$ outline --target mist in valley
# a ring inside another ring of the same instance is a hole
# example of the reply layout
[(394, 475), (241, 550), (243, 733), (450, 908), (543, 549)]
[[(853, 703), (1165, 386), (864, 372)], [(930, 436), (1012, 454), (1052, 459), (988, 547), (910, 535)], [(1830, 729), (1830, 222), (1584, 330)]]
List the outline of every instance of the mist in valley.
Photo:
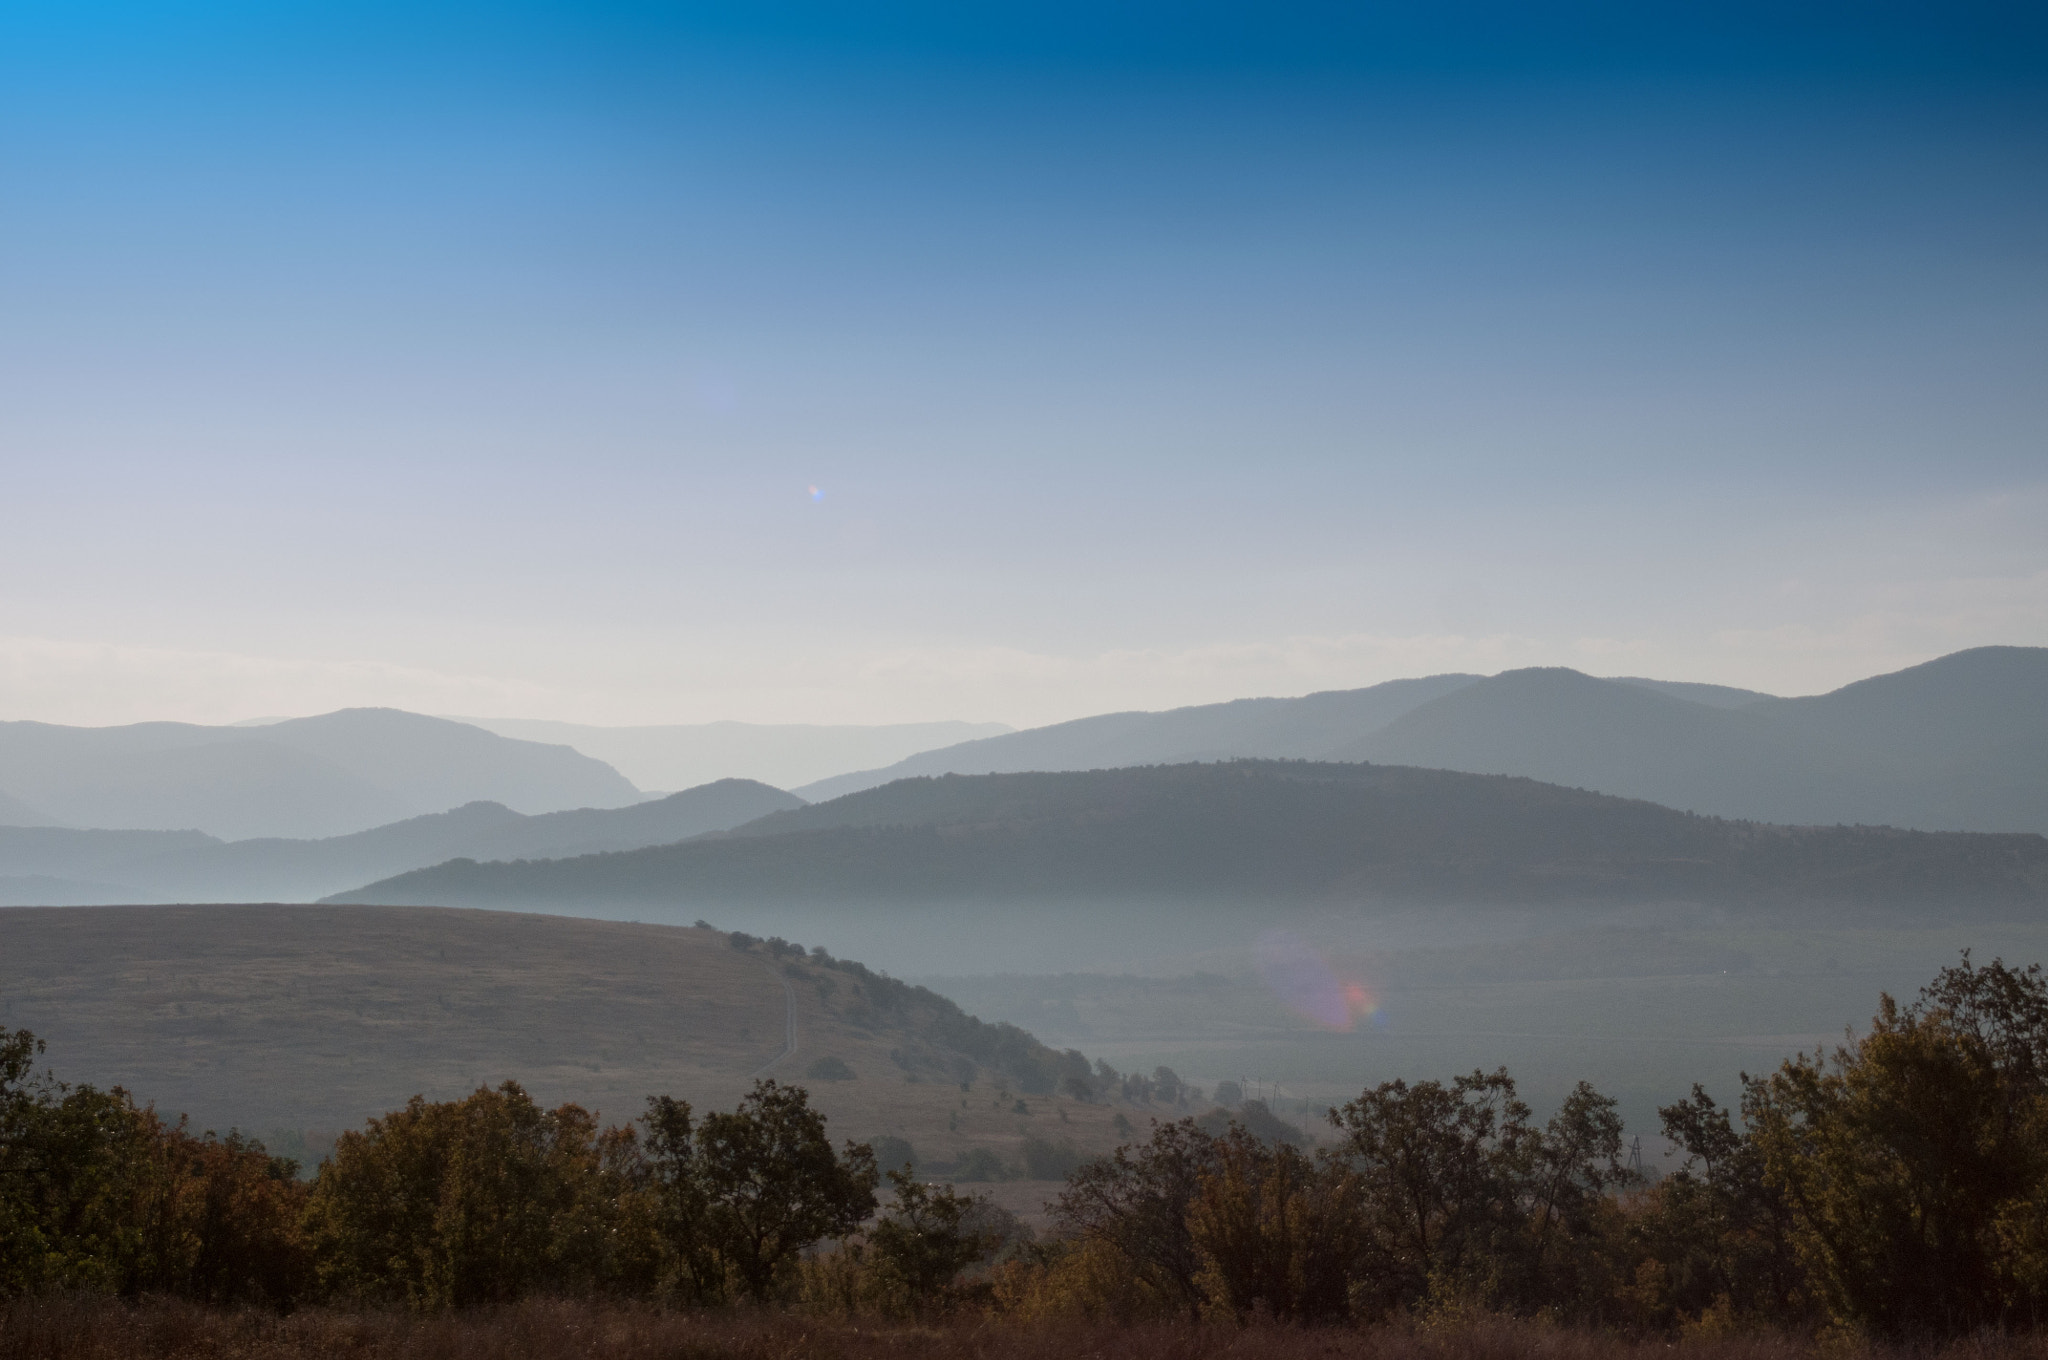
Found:
[[(973, 1014), (1130, 1072), (1165, 1068), (1208, 1090), (1230, 1081), (1312, 1129), (1321, 1110), (1377, 1083), (1507, 1066), (1541, 1106), (1586, 1079), (1615, 1097), (1636, 1133), (1696, 1082), (1733, 1101), (1741, 1078), (1841, 1037), (1960, 957), (2048, 958), (2048, 841), (2007, 828), (2042, 815), (2017, 793), (1991, 814), (1951, 801), (1919, 831), (1827, 824), (1845, 797), (1924, 797), (1929, 781), (2028, 780), (2026, 756), (2048, 741), (2048, 651), (2006, 648), (1961, 654), (1806, 702), (1798, 727), (1771, 728), (1782, 701), (1742, 691), (1546, 672), (1399, 682), (1347, 693), (1124, 714), (995, 737), (937, 727), (924, 737), (963, 737), (876, 772), (846, 771), (791, 794), (758, 779), (726, 778), (665, 796), (646, 795), (587, 750), (529, 738), (589, 739), (597, 729), (486, 729), (405, 714), (335, 715), (368, 737), (350, 749), (357, 781), (431, 800), (420, 756), (429, 749), (443, 787), (530, 800), (527, 812), (490, 799), (323, 839), (232, 839), (203, 831), (0, 825), (0, 903), (282, 901), (441, 905), (689, 928), (699, 923), (824, 951), (930, 988)], [(150, 769), (162, 791), (229, 787), (223, 775), (148, 765), (159, 749), (242, 752), (252, 733), (321, 729), (285, 723), (224, 732), (22, 729), (11, 740), (97, 752), (70, 772), (73, 790), (132, 787)], [(889, 728), (864, 747), (825, 728), (780, 730), (755, 756), (831, 769), (906, 738)], [(602, 743), (644, 742), (652, 759), (737, 760), (729, 731), (606, 729)], [(1728, 789), (1755, 786), (1797, 813), (1790, 826), (1703, 816)], [(1403, 768), (1358, 761), (1358, 751), (1437, 730), (1464, 743)], [(535, 786), (588, 766), (630, 793), (624, 806), (575, 808), (582, 785)], [(1691, 778), (1705, 807), (1686, 811), (1628, 797), (1651, 769), (1673, 788)], [(1599, 752), (1578, 789), (1541, 781), (1574, 746)], [(19, 782), (49, 799), (49, 755)], [(1756, 728), (1712, 728), (1763, 708)]]

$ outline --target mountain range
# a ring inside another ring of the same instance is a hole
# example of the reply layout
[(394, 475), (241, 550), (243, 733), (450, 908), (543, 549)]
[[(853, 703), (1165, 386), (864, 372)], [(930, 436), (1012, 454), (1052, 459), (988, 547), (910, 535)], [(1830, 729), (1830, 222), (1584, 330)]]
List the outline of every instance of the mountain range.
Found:
[(389, 878), (327, 900), (391, 905), (592, 906), (668, 905), (707, 912), (729, 904), (1168, 899), (1271, 903), (1689, 902), (1740, 905), (1811, 902), (1910, 905), (2048, 905), (2048, 839), (2039, 836), (1914, 832), (1862, 827), (1784, 827), (1723, 820), (1521, 778), (1361, 764), (1236, 761), (1093, 771), (919, 778), (762, 818), (718, 836), (640, 850), (527, 863), (457, 861)]
[(580, 807), (621, 807), (641, 801), (641, 791), (610, 766), (568, 747), (508, 739), (473, 726), (391, 709), (354, 709), (256, 726), (213, 727), (164, 721), (95, 729), (30, 722), (0, 722), (0, 823), (156, 830), (195, 829), (220, 838), (335, 836), (487, 799), (528, 814)]
[[(1437, 676), (1289, 699), (1261, 698), (1154, 713), (1111, 714), (952, 744), (876, 770), (811, 782), (791, 797), (752, 780), (633, 813), (643, 793), (592, 753), (395, 710), (370, 709), (224, 728), (162, 722), (99, 730), (0, 722), (0, 901), (243, 900), (321, 896), (457, 858), (503, 860), (641, 848), (726, 829), (808, 801), (862, 816), (842, 796), (932, 775), (1079, 771), (1248, 759), (1306, 759), (1518, 776), (1719, 817), (1794, 825), (1881, 825), (1920, 830), (2048, 832), (2048, 649), (1978, 648), (1813, 697), (1788, 699), (1722, 686), (1542, 669)], [(977, 728), (959, 723), (876, 729), (701, 727), (610, 729), (538, 724), (531, 731), (583, 741), (651, 742), (654, 758), (812, 762)], [(192, 831), (176, 845), (142, 833)], [(114, 827), (130, 839), (71, 830)], [(601, 833), (587, 819), (617, 814)]]
[(795, 789), (813, 803), (917, 775), (1075, 770), (1236, 758), (1289, 758), (1386, 763), (1477, 773), (1518, 775), (1723, 817), (1795, 824), (1878, 824), (1917, 829), (2048, 832), (2048, 648), (1988, 647), (1958, 653), (1816, 696), (1788, 699), (1720, 686), (1630, 678), (1600, 679), (1567, 669), (1523, 669), (1492, 676), (1446, 675), (1292, 699), (1254, 699), (1154, 713), (1115, 713), (979, 740), (916, 755), (882, 769), (844, 775)]
[(344, 836), (313, 840), (264, 838), (225, 842), (195, 831), (135, 831), (0, 827), (0, 905), (186, 901), (308, 901), (364, 881), (461, 857), (489, 860), (571, 856), (677, 842), (801, 806), (801, 799), (751, 780), (726, 780), (624, 808), (570, 810), (527, 816), (495, 802), (479, 802)]

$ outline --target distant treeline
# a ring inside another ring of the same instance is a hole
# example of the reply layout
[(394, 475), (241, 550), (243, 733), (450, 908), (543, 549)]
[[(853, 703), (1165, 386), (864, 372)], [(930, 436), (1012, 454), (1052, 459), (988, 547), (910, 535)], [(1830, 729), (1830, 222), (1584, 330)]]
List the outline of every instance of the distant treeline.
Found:
[(1314, 1150), (1184, 1118), (1071, 1173), (1053, 1211), (1059, 1235), (1041, 1243), (983, 1202), (891, 1169), (891, 1202), (877, 1214), (881, 1169), (868, 1145), (831, 1144), (803, 1089), (761, 1081), (736, 1110), (698, 1116), (683, 1102), (656, 1096), (636, 1126), (602, 1129), (575, 1104), (543, 1111), (514, 1083), (439, 1104), (420, 1099), (343, 1137), (310, 1186), (253, 1142), (191, 1133), (114, 1092), (67, 1086), (32, 1068), (40, 1045), (24, 1031), (0, 1043), (0, 1292), (156, 1293), (285, 1307), (322, 1299), (445, 1309), (549, 1294), (645, 1298), (703, 1307), (739, 1302), (902, 1316), (965, 1308), (1016, 1318), (1268, 1318), (1302, 1323), (1513, 1315), (1665, 1336), (1757, 1328), (1915, 1339), (2038, 1328), (2048, 1310), (2048, 981), (2039, 968), (1975, 967), (1966, 956), (1905, 1005), (1884, 998), (1865, 1038), (1747, 1079), (1734, 1117), (1701, 1090), (1660, 1112), (1685, 1168), (1650, 1185), (1627, 1170), (1615, 1102), (1582, 1083), (1547, 1122), (1537, 1123), (1506, 1072), (1378, 1086), (1330, 1113), (1331, 1139)]
[(1310, 900), (1832, 902), (1850, 904), (2037, 904), (2048, 900), (2048, 839), (2034, 835), (1905, 832), (1875, 827), (1791, 827), (1728, 821), (1520, 778), (1371, 765), (1251, 760), (1129, 769), (908, 779), (826, 803), (769, 815), (733, 832), (655, 848), (554, 860), (479, 863), (465, 858), (387, 879), (326, 900), (394, 905), (496, 906), (558, 903), (709, 906), (762, 901), (876, 902), (1165, 898), (1180, 901)]
[(1199, 1089), (1184, 1086), (1170, 1068), (1157, 1068), (1152, 1076), (1121, 1073), (1101, 1060), (1092, 1064), (1079, 1050), (1053, 1050), (1022, 1028), (1005, 1022), (988, 1023), (966, 1013), (954, 1002), (930, 990), (874, 971), (859, 962), (834, 958), (824, 947), (805, 948), (778, 937), (760, 938), (737, 930), (726, 935), (734, 950), (757, 951), (777, 960), (803, 961), (851, 978), (855, 1003), (844, 1012), (855, 1025), (887, 1019), (926, 1039), (925, 1047), (894, 1050), (897, 1063), (907, 1071), (970, 1085), (982, 1067), (1003, 1076), (1025, 1095), (1062, 1095), (1082, 1101), (1115, 1098), (1179, 1106), (1202, 1099)]

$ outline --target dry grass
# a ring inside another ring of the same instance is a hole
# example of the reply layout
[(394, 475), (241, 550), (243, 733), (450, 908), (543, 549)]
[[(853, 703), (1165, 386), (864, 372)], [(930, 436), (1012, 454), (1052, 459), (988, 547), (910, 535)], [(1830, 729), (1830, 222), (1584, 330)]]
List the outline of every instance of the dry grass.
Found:
[(1832, 1360), (1920, 1355), (1950, 1360), (2048, 1356), (2048, 1347), (2032, 1339), (1984, 1338), (1917, 1353), (1834, 1343), (1818, 1347), (1779, 1336), (1733, 1336), (1672, 1343), (1518, 1322), (1489, 1321), (1436, 1330), (1077, 1324), (1028, 1325), (976, 1318), (922, 1325), (826, 1320), (789, 1314), (687, 1313), (630, 1305), (549, 1301), (456, 1315), (422, 1317), (401, 1313), (310, 1310), (284, 1317), (264, 1313), (212, 1311), (177, 1302), (58, 1298), (0, 1305), (0, 1360), (392, 1360), (806, 1360), (1212, 1360), (1293, 1360), (1297, 1357), (1333, 1357), (1339, 1360), (1652, 1360), (1788, 1360), (1817, 1354)]

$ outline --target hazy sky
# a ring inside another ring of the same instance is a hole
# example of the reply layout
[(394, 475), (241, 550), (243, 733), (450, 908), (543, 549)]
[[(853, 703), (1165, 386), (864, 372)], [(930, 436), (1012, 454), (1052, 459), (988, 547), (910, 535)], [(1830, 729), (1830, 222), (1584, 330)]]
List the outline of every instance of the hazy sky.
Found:
[(88, 723), (314, 712), (352, 703), (603, 722), (990, 719), (1017, 722), (1538, 663), (1809, 692), (1969, 645), (2048, 641), (2048, 28), (2019, 5), (1839, 3), (945, 3), (205, 4), (0, 0), (0, 717)]

